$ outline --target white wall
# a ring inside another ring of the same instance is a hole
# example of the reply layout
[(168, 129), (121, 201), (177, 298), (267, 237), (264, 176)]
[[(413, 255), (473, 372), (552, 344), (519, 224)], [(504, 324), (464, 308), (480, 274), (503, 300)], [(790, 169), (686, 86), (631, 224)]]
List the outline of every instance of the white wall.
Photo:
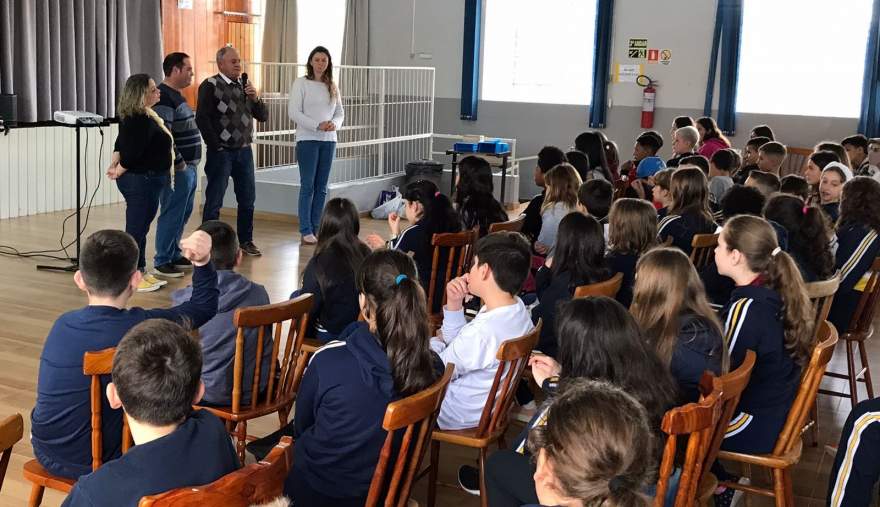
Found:
[[(578, 133), (588, 130), (588, 107), (579, 106), (509, 103), (480, 101), (478, 122), (459, 120), (464, 0), (372, 0), (370, 17), (370, 65), (433, 66), (437, 69), (436, 82), (435, 133), (476, 133), (517, 139), (518, 156), (534, 155), (545, 143), (567, 148)], [(666, 137), (672, 119), (679, 114), (702, 115), (716, 3), (708, 0), (616, 0), (615, 5), (612, 62), (628, 62), (626, 51), (629, 38), (647, 38), (650, 46), (672, 50), (672, 62), (667, 66), (657, 64), (645, 65), (645, 72), (659, 82), (654, 128)], [(790, 146), (808, 147), (823, 139), (839, 139), (856, 131), (857, 119), (739, 114), (737, 118), (738, 134), (731, 139), (737, 147), (743, 145), (752, 125), (766, 122), (774, 127), (780, 141)], [(606, 134), (620, 145), (622, 158), (629, 156), (633, 141), (640, 130), (641, 89), (633, 84), (611, 84), (609, 94), (610, 104)], [(415, 5), (415, 50), (433, 55), (431, 59), (410, 58), (411, 23), (413, 1)], [(521, 195), (527, 195), (536, 189), (525, 173), (521, 180)], [(669, 154), (668, 138), (662, 154)], [(552, 33), (552, 27), (535, 27)]]

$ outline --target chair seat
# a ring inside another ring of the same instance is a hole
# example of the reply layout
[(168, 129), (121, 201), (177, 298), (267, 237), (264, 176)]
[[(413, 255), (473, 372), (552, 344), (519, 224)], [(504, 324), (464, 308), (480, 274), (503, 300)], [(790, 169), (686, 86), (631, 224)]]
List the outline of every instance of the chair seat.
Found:
[(786, 469), (799, 462), (802, 452), (802, 441), (800, 439), (788, 453), (778, 456), (770, 454), (750, 454), (738, 453), (721, 450), (718, 455), (719, 459), (729, 460), (777, 469)]
[(483, 437), (476, 437), (478, 428), (474, 427), (460, 430), (434, 430), (432, 436), (433, 440), (457, 445), (475, 448), (483, 448), (498, 440), (501, 435), (501, 431), (497, 431)]
[(236, 422), (249, 420), (273, 413), (278, 412), (280, 408), (290, 405), (294, 402), (295, 397), (291, 397), (291, 399), (283, 403), (259, 403), (252, 409), (243, 407), (238, 413), (233, 413), (231, 406), (222, 406), (216, 407), (200, 406), (199, 408), (207, 410), (214, 414), (222, 419)]
[(76, 482), (76, 480), (53, 475), (46, 470), (37, 460), (33, 459), (25, 463), (23, 469), (23, 474), (25, 479), (37, 485), (64, 492), (69, 493)]
[(865, 341), (873, 335), (874, 328), (873, 324), (867, 332), (852, 332), (848, 331), (842, 334), (841, 338), (842, 340), (859, 342), (860, 341)]

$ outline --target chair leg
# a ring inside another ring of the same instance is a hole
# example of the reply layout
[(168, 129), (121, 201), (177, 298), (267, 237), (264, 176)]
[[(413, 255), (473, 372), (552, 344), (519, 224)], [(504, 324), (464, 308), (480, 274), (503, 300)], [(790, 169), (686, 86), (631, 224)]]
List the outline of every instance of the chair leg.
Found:
[(818, 406), (818, 402), (814, 401), (813, 405), (810, 412), (810, 417), (813, 423), (810, 430), (811, 438), (811, 447), (818, 447), (819, 427)]
[(864, 341), (859, 341), (858, 347), (862, 365), (865, 371), (864, 376), (864, 381), (869, 399), (873, 399), (874, 397), (873, 385), (870, 372), (870, 367)]
[(239, 421), (236, 427), (236, 448), (242, 467), (245, 463), (245, 454), (247, 439), (247, 421)]
[(434, 507), (436, 500), (437, 479), (439, 462), (439, 447), (440, 443), (432, 440), (431, 445), (430, 466), (429, 471), (428, 488), (427, 507)]
[(850, 389), (851, 408), (854, 408), (858, 402), (858, 386), (856, 378), (857, 374), (856, 374), (854, 353), (853, 348), (852, 341), (848, 340), (845, 341), (847, 354), (847, 370)]
[(793, 492), (790, 474), (788, 470), (773, 469), (773, 476), (775, 500), (776, 507), (793, 507)]
[(36, 484), (33, 484), (32, 486), (28, 504), (29, 507), (39, 507), (41, 504), (44, 492), (44, 487)]
[(480, 496), (481, 507), (488, 507), (488, 502), (485, 479), (485, 463), (487, 455), (487, 448), (483, 447), (484, 448), (480, 448), (479, 465)]

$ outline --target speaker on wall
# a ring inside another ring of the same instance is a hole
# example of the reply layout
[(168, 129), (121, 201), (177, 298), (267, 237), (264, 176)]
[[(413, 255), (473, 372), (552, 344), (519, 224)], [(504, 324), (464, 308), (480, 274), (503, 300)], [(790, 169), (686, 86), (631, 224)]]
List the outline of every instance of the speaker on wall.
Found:
[(0, 94), (0, 118), (7, 128), (17, 126), (17, 96), (14, 94)]

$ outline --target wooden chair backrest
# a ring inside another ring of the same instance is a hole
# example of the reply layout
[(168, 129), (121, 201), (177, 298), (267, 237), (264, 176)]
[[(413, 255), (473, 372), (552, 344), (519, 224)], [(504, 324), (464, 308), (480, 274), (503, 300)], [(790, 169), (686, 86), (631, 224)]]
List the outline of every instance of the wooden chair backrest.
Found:
[[(430, 386), (422, 391), (403, 399), (388, 404), (383, 422), (383, 428), (388, 432), (372, 479), (366, 503), (366, 507), (372, 507), (379, 504), (383, 496), (385, 507), (406, 507), (409, 498), (413, 480), (426, 450), (447, 388), (454, 370), (454, 364), (447, 364), (444, 375)], [(392, 456), (396, 433), (405, 428), (396, 456)], [(391, 476), (387, 477), (390, 470)]]
[(805, 284), (807, 293), (810, 299), (814, 312), (814, 341), (818, 334), (821, 323), (827, 319), (836, 293), (841, 282), (838, 274), (827, 280), (811, 282)]
[(539, 319), (533, 330), (524, 336), (506, 341), (501, 344), (496, 355), (499, 365), (497, 370), (485, 404), (475, 436), (480, 439), (505, 428), (513, 399), (523, 373), (533, 349), (537, 344), (543, 322)]
[(682, 465), (678, 488), (674, 503), (675, 507), (689, 507), (695, 504), (696, 491), (702, 476), (705, 458), (709, 450), (715, 427), (720, 417), (721, 409), (721, 390), (717, 389), (697, 403), (692, 403), (669, 410), (664, 416), (661, 427), (667, 436), (660, 468), (654, 503), (654, 507), (663, 507), (670, 480), (674, 469), (674, 464), (677, 453), (677, 442), (680, 435), (688, 435), (685, 458)]
[[(112, 373), (112, 365), (116, 349), (115, 347), (97, 351), (83, 353), (83, 374), (91, 377), (90, 384), (92, 471), (96, 470), (101, 466), (103, 457), (102, 434), (102, 404), (105, 393), (101, 383), (101, 377)], [(122, 453), (127, 452), (133, 443), (126, 417), (123, 413), (122, 444)]]
[(714, 258), (714, 249), (718, 243), (718, 238), (719, 234), (694, 234), (692, 241), (692, 250), (690, 254), (690, 260), (698, 272), (711, 262)]
[(622, 284), (623, 274), (621, 273), (615, 273), (611, 278), (605, 281), (587, 285), (579, 286), (575, 289), (574, 296), (576, 298), (581, 298), (591, 296), (605, 296), (611, 298), (615, 298)]
[(517, 218), (503, 222), (498, 222), (490, 224), (488, 231), (490, 233), (505, 231), (512, 232), (521, 232), (521, 230), (525, 220), (525, 215), (519, 215)]
[[(255, 408), (259, 402), (259, 387), (267, 327), (273, 338), (272, 350), (267, 383), (264, 396), (264, 404), (282, 406), (293, 401), (300, 378), (296, 374), (297, 360), (308, 324), (308, 316), (313, 304), (313, 295), (303, 294), (291, 300), (267, 305), (237, 309), (232, 322), (237, 327), (232, 398), (232, 413), (241, 412), (242, 389), (245, 371), (244, 364), (246, 330), (256, 328), (258, 329), (250, 397), (250, 409)], [(290, 322), (284, 340), (284, 354), (280, 362), (280, 369), (277, 361), (285, 322)]]
[(159, 494), (143, 497), (138, 504), (139, 507), (192, 507), (208, 505), (222, 505), (226, 507), (248, 507), (255, 504), (267, 503), (282, 495), (284, 482), (289, 472), (292, 455), (292, 438), (285, 435), (262, 461), (248, 465), (240, 469), (230, 473), (211, 483), (203, 486), (183, 487)]
[(2, 453), (2, 457), (0, 457), (0, 490), (1, 490), (10, 459), (13, 446), (23, 438), (23, 419), (21, 415), (17, 413), (9, 416), (0, 423), (0, 453)]
[(880, 301), (880, 256), (873, 261), (870, 270), (869, 278), (849, 325), (848, 333), (867, 335), (871, 328), (878, 304)]
[(786, 147), (787, 155), (780, 170), (780, 177), (792, 174), (802, 175), (804, 167), (813, 151), (811, 148)]
[(756, 352), (747, 349), (746, 355), (742, 363), (737, 369), (717, 378), (709, 372), (705, 372), (700, 382), (700, 389), (704, 396), (710, 395), (713, 391), (721, 390), (721, 411), (719, 419), (715, 427), (709, 449), (703, 464), (703, 475), (707, 474), (710, 470), (717, 457), (728, 426), (734, 415), (742, 393), (748, 384), (756, 361)]
[(800, 439), (809, 413), (815, 402), (819, 387), (828, 363), (831, 358), (838, 339), (838, 334), (834, 326), (827, 321), (823, 321), (819, 327), (819, 343), (815, 348), (802, 376), (798, 391), (788, 415), (784, 426), (778, 438), (773, 451), (773, 455), (780, 456), (789, 452)]
[[(455, 233), (444, 233), (434, 234), (432, 238), (433, 253), (431, 277), (427, 297), (427, 305), (429, 314), (433, 312), (433, 305), (437, 284), (442, 283), (444, 287), (450, 279), (460, 276), (469, 269), (473, 253), (473, 248), (477, 238), (477, 232), (473, 230), (467, 230)], [(441, 251), (448, 251), (448, 255), (445, 266), (440, 266)], [(446, 303), (446, 296), (444, 291), (442, 304)]]

